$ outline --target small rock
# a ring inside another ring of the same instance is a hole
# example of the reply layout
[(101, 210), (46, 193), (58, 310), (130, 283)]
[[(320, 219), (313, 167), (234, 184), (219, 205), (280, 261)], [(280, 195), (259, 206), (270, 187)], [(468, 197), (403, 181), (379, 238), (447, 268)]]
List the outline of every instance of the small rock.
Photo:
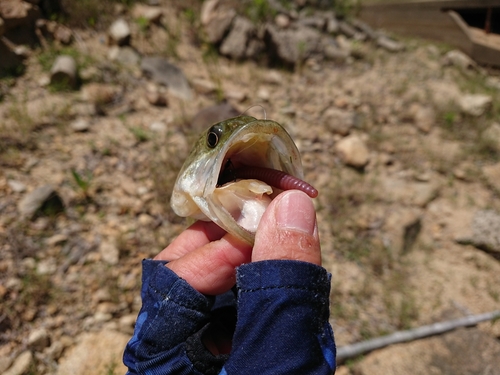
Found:
[(326, 25), (326, 32), (330, 34), (334, 34), (338, 33), (339, 29), (339, 22), (335, 16), (336, 15), (332, 12), (328, 12), (327, 16)]
[(470, 238), (458, 238), (457, 242), (465, 244), (470, 244), (479, 248), (498, 253), (500, 253), (500, 213), (490, 210), (480, 210), (474, 216), (471, 225), (471, 234)]
[(450, 105), (454, 106), (458, 104), (462, 95), (460, 89), (456, 83), (452, 81), (446, 81), (436, 80), (428, 83), (428, 89), (431, 96), (431, 99), (434, 106), (438, 111), (442, 111), (444, 112), (449, 111)]
[(485, 81), (485, 83), (488, 87), (500, 90), (500, 78), (495, 76), (488, 76)]
[(7, 182), (8, 185), (12, 190), (13, 191), (17, 193), (21, 193), (25, 191), (26, 189), (26, 185), (19, 181), (15, 180), (10, 180), (10, 178)]
[(137, 316), (136, 314), (130, 314), (128, 315), (122, 316), (119, 321), (119, 327), (120, 331), (131, 336), (133, 333)]
[(472, 181), (475, 179), (474, 175), (476, 174), (477, 170), (476, 166), (472, 162), (468, 161), (465, 161), (461, 163), (453, 170), (453, 175), (457, 178), (461, 180), (468, 181)]
[(338, 24), (338, 31), (344, 35), (349, 38), (355, 38), (357, 31), (354, 27), (347, 22), (345, 21), (339, 21)]
[(57, 26), (53, 34), (54, 39), (64, 45), (69, 45), (71, 42), (73, 38), (73, 34), (71, 29), (63, 25), (59, 24), (57, 24)]
[(25, 218), (32, 218), (39, 210), (46, 211), (47, 214), (54, 214), (63, 210), (64, 208), (63, 202), (55, 190), (51, 185), (45, 185), (36, 189), (29, 193), (19, 202), (18, 207), (21, 216)]
[(196, 91), (201, 94), (205, 94), (205, 95), (213, 93), (216, 91), (217, 87), (212, 81), (200, 78), (194, 78), (192, 81), (193, 86)]
[(384, 232), (384, 238), (387, 242), (386, 244), (391, 248), (395, 248), (401, 253), (406, 253), (410, 251), (415, 243), (422, 227), (421, 218), (422, 214), (421, 209), (412, 207), (397, 207), (385, 213), (383, 228)]
[(154, 221), (154, 218), (147, 214), (144, 213), (139, 215), (138, 220), (139, 224), (143, 226), (147, 226), (151, 225)]
[(93, 324), (97, 324), (107, 322), (111, 320), (112, 318), (112, 314), (110, 313), (97, 311), (93, 316)]
[(108, 289), (106, 288), (101, 288), (94, 293), (92, 297), (93, 301), (97, 303), (104, 302), (108, 302), (112, 300), (111, 295)]
[(110, 48), (108, 52), (108, 57), (111, 61), (115, 61), (123, 65), (130, 66), (135, 66), (139, 64), (141, 58), (138, 52), (133, 48), (129, 46), (119, 46), (115, 45)]
[(47, 40), (56, 40), (62, 44), (67, 45), (71, 43), (73, 36), (71, 29), (65, 26), (60, 24), (55, 21), (43, 19), (38, 19), (36, 22), (36, 33), (41, 42), (44, 47), (48, 46)]
[(99, 313), (110, 314), (117, 313), (115, 312), (119, 310), (118, 309), (117, 305), (111, 302), (106, 301), (98, 304), (96, 308), (96, 312)]
[(167, 98), (165, 94), (159, 90), (148, 90), (146, 93), (146, 98), (150, 104), (156, 106), (163, 107), (167, 106), (168, 102)]
[(70, 128), (76, 132), (86, 132), (90, 127), (90, 123), (87, 119), (81, 118), (71, 122), (70, 127)]
[(75, 88), (78, 82), (77, 67), (76, 62), (73, 57), (66, 55), (59, 55), (56, 59), (51, 69), (51, 73), (50, 80), (51, 85), (66, 85), (71, 88)]
[(136, 3), (132, 11), (132, 16), (137, 19), (141, 19), (141, 18), (146, 20), (150, 23), (159, 23), (163, 14), (162, 8), (155, 6), (150, 6), (139, 3)]
[(411, 182), (404, 179), (390, 176), (383, 179), (379, 188), (377, 189), (375, 194), (382, 200), (390, 202), (394, 202), (414, 205), (420, 207), (425, 207), (438, 196), (441, 186), (439, 182), (434, 179), (429, 182)]
[(27, 373), (31, 366), (33, 362), (33, 354), (28, 350), (23, 352), (15, 359), (13, 364), (8, 370), (3, 373), (3, 375), (23, 375)]
[(379, 35), (378, 33), (367, 24), (359, 19), (352, 19), (351, 22), (353, 26), (360, 30), (366, 35), (367, 35), (369, 39), (375, 40)]
[(227, 37), (223, 41), (220, 47), (221, 54), (228, 56), (234, 59), (242, 59), (246, 57), (251, 57), (247, 51), (247, 47), (250, 41), (256, 34), (256, 27), (248, 20), (246, 18), (237, 16), (234, 21), (231, 29)]
[(63, 242), (65, 242), (68, 240), (68, 236), (65, 234), (56, 234), (46, 239), (45, 244), (50, 247), (54, 246)]
[(149, 126), (149, 127), (151, 131), (163, 134), (166, 134), (168, 129), (167, 125), (164, 122), (158, 121), (154, 122)]
[(224, 90), (224, 95), (226, 99), (237, 101), (235, 102), (240, 102), (244, 101), (247, 97), (247, 95), (244, 91), (235, 89), (226, 89), (228, 90)]
[(260, 87), (257, 92), (257, 97), (260, 99), (264, 101), (269, 101), (271, 95), (268, 89), (264, 87)]
[(463, 95), (459, 100), (459, 104), (461, 109), (463, 113), (468, 115), (478, 117), (485, 113), (492, 105), (492, 97), (488, 95), (482, 94), (469, 94), (467, 95)]
[(270, 70), (265, 73), (263, 80), (267, 83), (277, 85), (281, 85), (284, 81), (283, 75), (278, 71), (276, 70)]
[(65, 353), (64, 357), (60, 360), (56, 375), (77, 375), (100, 374), (109, 373), (109, 368), (114, 368), (114, 374), (123, 374), (127, 371), (125, 367), (122, 363), (123, 350), (126, 344), (130, 339), (130, 335), (110, 330), (103, 330), (99, 332), (83, 333), (77, 337), (77, 344), (67, 351)]
[(206, 34), (208, 42), (215, 44), (220, 43), (230, 28), (236, 15), (235, 9), (229, 4), (225, 5), (223, 1), (217, 0), (209, 0), (202, 3), (200, 19)]
[(497, 192), (500, 192), (500, 163), (497, 163), (493, 165), (487, 165), (482, 167), (482, 171), (488, 182)]
[[(322, 38), (322, 48), (324, 56), (328, 59), (336, 61), (343, 62), (347, 60), (351, 53), (352, 49), (350, 43), (344, 43), (343, 46), (337, 40), (332, 37)], [(339, 39), (343, 39), (342, 36), (339, 36)]]
[(112, 23), (109, 29), (109, 38), (110, 44), (115, 44), (120, 46), (125, 45), (129, 45), (131, 37), (131, 32), (128, 23), (123, 19), (118, 19)]
[(50, 339), (47, 330), (43, 328), (40, 328), (30, 333), (28, 340), (28, 346), (31, 350), (36, 351), (41, 351), (46, 348), (50, 345)]
[(192, 95), (191, 89), (187, 80), (182, 70), (170, 63), (165, 58), (158, 56), (144, 57), (141, 62), (141, 69), (145, 74), (150, 76), (154, 81), (167, 87), (170, 92), (177, 97), (186, 100), (191, 99)]
[(380, 47), (385, 49), (390, 52), (399, 52), (404, 50), (405, 48), (404, 44), (401, 43), (386, 36), (382, 35), (377, 38), (377, 45)]
[(436, 115), (434, 110), (430, 107), (426, 107), (416, 103), (415, 103), (410, 106), (409, 113), (410, 116), (413, 120), (417, 128), (423, 132), (428, 133), (434, 125), (436, 119)]
[(355, 124), (355, 114), (352, 112), (344, 110), (334, 107), (329, 107), (324, 113), (322, 117), (326, 128), (332, 132), (344, 136), (349, 135), (350, 131)]
[(462, 52), (458, 50), (452, 50), (447, 52), (443, 58), (443, 65), (451, 65), (456, 66), (463, 69), (476, 68), (477, 64), (469, 56)]
[[(7, 370), (10, 367), (12, 363), (12, 359), (8, 357), (1, 357), (0, 360), (0, 373), (4, 374), (6, 369)], [(3, 296), (0, 297), (1, 299)]]
[(50, 85), (50, 77), (51, 76), (43, 74), (38, 80), (38, 84), (42, 87), (45, 87), (49, 85)]
[(290, 23), (290, 18), (286, 15), (281, 13), (276, 16), (274, 21), (277, 26), (281, 28), (285, 28), (289, 27)]
[(40, 261), (37, 266), (37, 274), (42, 275), (52, 275), (56, 272), (57, 268), (57, 264), (54, 258), (49, 258)]
[(60, 341), (56, 341), (51, 344), (51, 345), (45, 352), (46, 355), (51, 359), (55, 361), (57, 361), (61, 356), (63, 352), (65, 347), (63, 343)]
[(481, 135), (481, 139), (486, 142), (487, 142), (488, 146), (494, 149), (495, 151), (500, 152), (500, 124), (498, 123), (494, 123), (486, 129)]
[(99, 247), (99, 251), (103, 260), (107, 263), (111, 265), (116, 265), (117, 263), (118, 265), (120, 253), (119, 255), (119, 250), (114, 243), (107, 241), (103, 241)]
[(36, 261), (34, 258), (30, 257), (27, 257), (23, 259), (21, 263), (24, 268), (30, 270), (31, 270), (35, 269), (36, 265)]
[(118, 93), (118, 89), (115, 87), (108, 84), (100, 83), (89, 83), (84, 86), (82, 90), (82, 97), (84, 100), (97, 106), (101, 105), (105, 105), (110, 103), (114, 100)]
[(369, 152), (367, 147), (365, 143), (362, 139), (355, 135), (351, 135), (340, 140), (336, 145), (336, 149), (342, 160), (345, 164), (357, 168), (363, 168), (368, 164), (369, 160)]

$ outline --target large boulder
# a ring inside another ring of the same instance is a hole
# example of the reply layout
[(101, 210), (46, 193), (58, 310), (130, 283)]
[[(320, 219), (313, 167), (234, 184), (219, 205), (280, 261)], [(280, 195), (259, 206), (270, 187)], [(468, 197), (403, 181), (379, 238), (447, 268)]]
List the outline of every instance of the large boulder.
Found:
[(315, 29), (305, 26), (291, 27), (287, 29), (281, 29), (271, 24), (266, 25), (264, 40), (269, 51), (271, 59), (276, 59), (291, 65), (295, 65), (303, 61), (309, 57), (314, 53), (320, 50), (322, 38), (321, 34)]

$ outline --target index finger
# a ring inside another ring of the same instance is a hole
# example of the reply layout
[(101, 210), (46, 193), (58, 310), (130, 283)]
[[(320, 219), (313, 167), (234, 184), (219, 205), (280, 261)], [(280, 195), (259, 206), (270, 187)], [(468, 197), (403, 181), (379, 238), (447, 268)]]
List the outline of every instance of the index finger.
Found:
[(197, 221), (185, 230), (154, 258), (156, 260), (162, 260), (171, 261), (179, 258), (213, 241), (221, 239), (226, 233), (225, 231), (213, 222)]

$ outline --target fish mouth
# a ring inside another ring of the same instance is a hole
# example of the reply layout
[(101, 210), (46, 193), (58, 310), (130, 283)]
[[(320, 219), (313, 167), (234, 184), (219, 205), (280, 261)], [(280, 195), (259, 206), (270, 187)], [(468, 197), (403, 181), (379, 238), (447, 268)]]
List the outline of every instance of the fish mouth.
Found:
[(213, 174), (206, 183), (204, 195), (210, 209), (216, 217), (216, 222), (224, 229), (253, 244), (255, 234), (262, 215), (272, 200), (282, 191), (290, 189), (297, 189), (302, 190), (312, 197), (317, 196), (317, 191), (310, 185), (303, 181), (303, 171), (299, 151), (290, 136), (280, 124), (270, 120), (254, 120), (234, 132), (217, 155)]

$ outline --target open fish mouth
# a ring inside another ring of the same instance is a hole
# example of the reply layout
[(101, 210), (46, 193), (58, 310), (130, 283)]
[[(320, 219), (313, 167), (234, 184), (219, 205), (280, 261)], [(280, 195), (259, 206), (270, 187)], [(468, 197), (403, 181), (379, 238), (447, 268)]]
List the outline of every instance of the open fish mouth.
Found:
[(208, 187), (208, 194), (212, 191), (210, 198), (209, 206), (213, 205), (214, 212), (226, 211), (236, 224), (244, 230), (243, 236), (252, 240), (261, 218), (272, 199), (285, 190), (296, 189), (301, 190), (313, 198), (319, 194), (316, 189), (302, 180), (303, 174), (299, 153), (292, 139), (280, 125), (271, 121), (258, 120), (247, 124), (232, 134), (219, 154), (217, 180), (214, 187), (214, 180)]
[(242, 116), (213, 125), (206, 131), (195, 146), (178, 176), (171, 201), (173, 209), (181, 216), (190, 216), (194, 218), (213, 221), (228, 232), (253, 245), (256, 230), (261, 218), (272, 199), (284, 190), (295, 189), (301, 190), (313, 198), (318, 195), (317, 190), (303, 180), (303, 171), (299, 152), (291, 137), (281, 125), (271, 120), (260, 120), (247, 116)]

